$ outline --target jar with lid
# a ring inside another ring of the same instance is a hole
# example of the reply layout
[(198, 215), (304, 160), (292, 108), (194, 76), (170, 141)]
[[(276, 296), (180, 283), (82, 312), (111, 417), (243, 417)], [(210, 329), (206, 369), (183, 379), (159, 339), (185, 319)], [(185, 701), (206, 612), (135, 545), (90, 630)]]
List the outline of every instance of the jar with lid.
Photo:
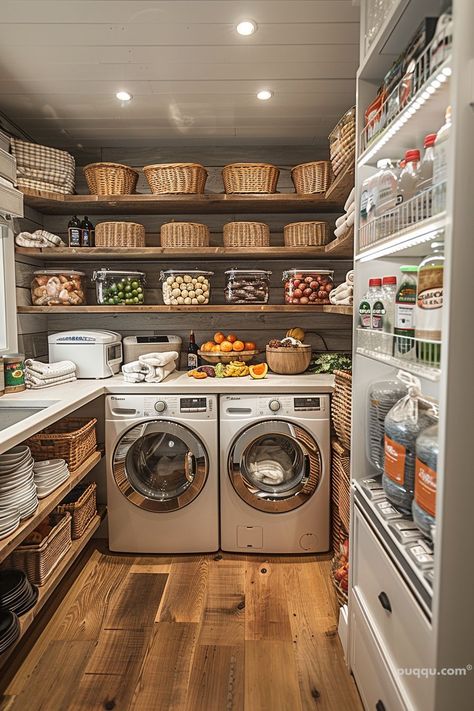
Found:
[(318, 270), (298, 269), (294, 268), (287, 271), (283, 272), (284, 292), (284, 299), (286, 304), (313, 305), (330, 304), (329, 294), (334, 287), (334, 281), (333, 279), (334, 271), (328, 270)]
[(4, 376), (5, 382), (5, 392), (6, 394), (18, 392), (25, 390), (25, 355), (21, 353), (3, 355)]
[(86, 299), (85, 290), (83, 281), (85, 274), (79, 271), (67, 269), (44, 269), (35, 272), (31, 287), (32, 304), (40, 306), (52, 306), (56, 305), (61, 306), (76, 306), (86, 304)]
[(211, 278), (214, 274), (214, 272), (196, 269), (192, 270), (179, 270), (170, 269), (161, 272), (160, 277), (162, 284), (163, 301), (166, 305), (179, 306), (193, 306), (206, 305), (210, 302), (211, 284)]
[(264, 304), (268, 302), (269, 298), (269, 283), (272, 272), (263, 270), (232, 269), (225, 272), (225, 302), (231, 304), (242, 304), (249, 303)]
[(418, 437), (416, 441), (416, 452), (414, 497), (412, 508), (413, 518), (416, 524), (427, 537), (432, 538), (433, 528), (435, 524), (436, 516), (437, 465), (439, 452), (438, 435), (438, 425), (436, 424), (425, 429)]
[(138, 306), (144, 304), (145, 300), (145, 292), (146, 274), (140, 271), (116, 271), (103, 268), (94, 272), (92, 278), (96, 285), (96, 300), (99, 305), (121, 305)]
[(431, 248), (432, 252), (420, 263), (418, 271), (418, 284), (415, 317), (415, 337), (420, 340), (417, 344), (417, 358), (429, 365), (438, 366), (440, 362), (442, 327), (443, 299), (444, 249), (443, 241), (432, 242)]

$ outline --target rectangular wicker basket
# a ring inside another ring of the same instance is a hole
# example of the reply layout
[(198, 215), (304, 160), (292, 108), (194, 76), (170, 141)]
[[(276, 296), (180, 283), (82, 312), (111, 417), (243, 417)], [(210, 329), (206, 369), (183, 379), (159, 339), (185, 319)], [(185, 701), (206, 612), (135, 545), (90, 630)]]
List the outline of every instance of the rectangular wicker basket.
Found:
[(162, 247), (167, 248), (182, 248), (205, 247), (209, 246), (210, 240), (210, 234), (208, 226), (200, 223), (182, 222), (170, 222), (162, 225), (160, 231), (160, 242)]
[(97, 446), (96, 429), (97, 420), (93, 418), (69, 417), (61, 420), (27, 439), (26, 444), (30, 447), (33, 458), (37, 461), (53, 459), (66, 459), (70, 472), (74, 472), (82, 463), (86, 459), (95, 451)]
[(66, 512), (71, 514), (72, 519), (72, 540), (81, 538), (91, 521), (97, 513), (97, 506), (96, 495), (97, 485), (95, 482), (87, 483), (82, 482), (73, 488), (65, 498), (62, 503), (58, 505), (54, 511), (54, 515), (61, 515)]
[(270, 230), (268, 225), (264, 223), (247, 221), (236, 221), (225, 224), (223, 230), (223, 243), (225, 247), (265, 247), (270, 245)]
[(112, 221), (98, 223), (95, 228), (95, 246), (100, 247), (145, 247), (145, 229), (142, 224), (130, 222)]
[(337, 491), (337, 506), (340, 519), (342, 524), (346, 531), (349, 531), (350, 515), (350, 451), (344, 448), (336, 438), (332, 442), (332, 465), (333, 481), (336, 485)]
[(331, 402), (331, 411), (334, 427), (341, 443), (346, 449), (350, 449), (351, 443), (351, 422), (352, 400), (352, 373), (338, 370), (334, 372), (335, 378), (335, 386)]
[(61, 516), (52, 518), (54, 526), (48, 535), (39, 544), (21, 545), (14, 550), (7, 559), (6, 564), (10, 567), (23, 570), (27, 575), (28, 579), (34, 584), (40, 586), (44, 585), (50, 575), (70, 548), (72, 543), (71, 532), (71, 515), (65, 511)]

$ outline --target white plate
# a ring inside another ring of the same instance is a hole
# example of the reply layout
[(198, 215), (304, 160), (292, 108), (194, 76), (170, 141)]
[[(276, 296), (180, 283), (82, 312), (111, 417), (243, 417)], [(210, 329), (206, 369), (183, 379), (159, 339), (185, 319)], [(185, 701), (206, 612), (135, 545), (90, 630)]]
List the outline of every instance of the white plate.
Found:
[(1, 529), (0, 532), (0, 539), (6, 538), (18, 528), (20, 522), (20, 518), (18, 517), (12, 525), (7, 529)]
[(39, 471), (34, 470), (35, 479), (40, 479), (47, 478), (51, 476), (56, 476), (67, 470), (67, 467), (63, 466), (59, 467), (52, 470), (48, 470), (37, 472)]
[(19, 465), (21, 466), (15, 465), (4, 467), (0, 466), (0, 476), (7, 475), (14, 473), (19, 473), (33, 468), (34, 461), (31, 457), (30, 459), (26, 460)]
[(63, 466), (67, 463), (64, 459), (53, 459), (51, 460), (47, 460), (35, 461), (34, 466), (34, 470), (47, 469), (54, 468), (60, 465)]
[(35, 483), (41, 483), (45, 481), (53, 480), (59, 478), (60, 478), (66, 474), (66, 471), (69, 475), (69, 470), (65, 467), (52, 473), (41, 475), (35, 473), (34, 477)]
[(20, 445), (13, 448), (7, 452), (0, 454), (0, 463), (12, 463), (20, 461), (26, 457), (31, 455), (31, 449), (26, 445)]

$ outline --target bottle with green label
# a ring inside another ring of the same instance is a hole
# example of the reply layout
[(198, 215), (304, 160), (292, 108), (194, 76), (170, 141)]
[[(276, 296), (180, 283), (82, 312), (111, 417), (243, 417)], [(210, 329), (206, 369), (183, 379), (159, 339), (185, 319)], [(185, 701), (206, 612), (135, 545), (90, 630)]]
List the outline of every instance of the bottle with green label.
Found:
[(382, 283), (380, 278), (371, 278), (369, 281), (369, 289), (362, 299), (359, 304), (359, 319), (358, 346), (370, 350), (372, 345), (372, 333), (373, 323), (372, 319), (373, 313), (373, 305), (378, 297)]
[(416, 357), (414, 336), (415, 338), (415, 316), (418, 266), (414, 265), (404, 265), (399, 268), (402, 275), (395, 301), (394, 356), (412, 360)]

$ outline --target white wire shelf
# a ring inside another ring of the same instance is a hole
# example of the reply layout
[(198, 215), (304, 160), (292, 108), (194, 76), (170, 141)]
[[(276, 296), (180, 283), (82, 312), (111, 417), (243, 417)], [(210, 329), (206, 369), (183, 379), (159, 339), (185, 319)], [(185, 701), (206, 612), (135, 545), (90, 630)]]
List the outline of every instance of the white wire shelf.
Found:
[(441, 341), (427, 340), (367, 329), (357, 328), (356, 329), (356, 352), (369, 358), (406, 371), (433, 382), (439, 381), (441, 371), (440, 367), (441, 347)]

